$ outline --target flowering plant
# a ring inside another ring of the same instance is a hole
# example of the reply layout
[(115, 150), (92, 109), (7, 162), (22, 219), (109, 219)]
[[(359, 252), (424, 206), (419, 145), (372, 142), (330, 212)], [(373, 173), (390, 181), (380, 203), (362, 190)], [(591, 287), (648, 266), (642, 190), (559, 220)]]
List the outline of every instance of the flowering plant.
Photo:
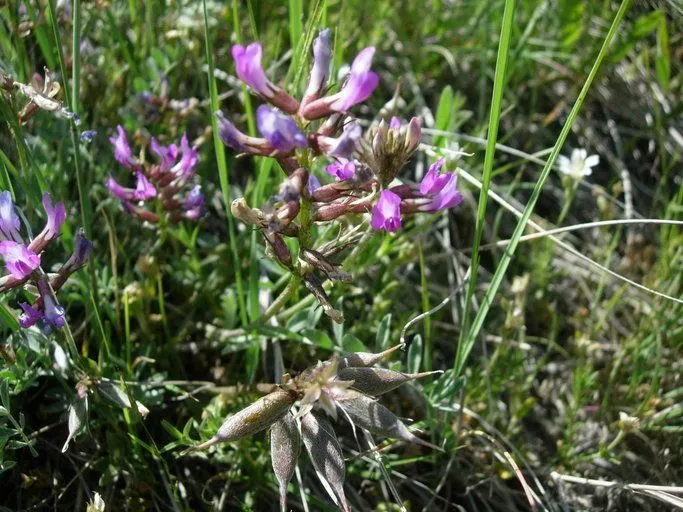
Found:
[[(316, 246), (310, 233), (314, 223), (326, 223), (350, 214), (370, 214), (370, 226), (375, 230), (394, 232), (401, 228), (406, 216), (420, 212), (435, 212), (458, 205), (464, 199), (457, 187), (457, 175), (451, 172), (442, 172), (443, 158), (432, 164), (420, 184), (404, 184), (397, 181), (398, 174), (418, 148), (422, 137), (420, 119), (414, 117), (406, 124), (396, 117), (373, 123), (364, 135), (361, 123), (348, 111), (369, 97), (379, 84), (379, 76), (371, 69), (375, 48), (364, 48), (354, 59), (346, 80), (337, 92), (329, 93), (328, 82), (331, 59), (330, 30), (324, 29), (313, 42), (313, 63), (306, 89), (300, 101), (269, 80), (262, 64), (262, 46), (256, 42), (247, 46), (235, 45), (232, 50), (238, 77), (255, 93), (272, 106), (264, 104), (256, 109), (256, 122), (261, 138), (242, 133), (222, 112), (216, 112), (222, 141), (237, 152), (276, 158), (287, 177), (280, 188), (280, 193), (260, 208), (251, 208), (243, 197), (232, 203), (232, 213), (244, 222), (258, 228), (263, 235), (271, 255), (314, 294), (328, 316), (338, 323), (343, 321), (342, 315), (332, 307), (315, 270), (320, 271), (328, 279), (344, 280), (351, 278), (331, 259), (344, 249), (348, 242), (332, 243)], [(311, 170), (319, 159), (326, 162), (325, 171), (335, 180), (323, 185)], [(292, 254), (283, 237), (298, 238), (298, 254)]]
[(92, 250), (92, 244), (85, 237), (81, 230), (76, 234), (74, 251), (67, 261), (63, 263), (54, 277), (48, 276), (41, 268), (41, 260), (42, 254), (51, 242), (58, 237), (63, 223), (66, 218), (66, 210), (64, 204), (60, 202), (53, 205), (49, 192), (43, 195), (42, 202), (47, 218), (44, 228), (36, 237), (29, 241), (25, 240), (20, 233), (21, 224), (10, 191), (2, 191), (0, 195), (0, 254), (4, 260), (8, 274), (0, 278), (0, 293), (19, 288), (31, 283), (38, 289), (39, 297), (31, 304), (25, 301), (19, 304), (23, 311), (19, 321), (22, 327), (27, 328), (40, 322), (46, 330), (63, 327), (65, 323), (65, 311), (58, 301), (55, 294), (75, 271), (84, 265)]

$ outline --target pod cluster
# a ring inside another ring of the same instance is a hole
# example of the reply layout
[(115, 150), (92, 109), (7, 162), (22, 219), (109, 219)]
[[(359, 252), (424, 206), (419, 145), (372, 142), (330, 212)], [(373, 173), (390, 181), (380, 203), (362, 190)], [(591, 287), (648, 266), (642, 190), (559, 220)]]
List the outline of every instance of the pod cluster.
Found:
[(344, 494), (345, 467), (342, 449), (334, 429), (334, 423), (347, 423), (354, 433), (364, 430), (374, 434), (425, 446), (439, 450), (439, 448), (421, 439), (411, 432), (404, 422), (375, 398), (410, 381), (440, 372), (430, 372), (410, 374), (373, 366), (403, 346), (399, 345), (379, 353), (353, 353), (321, 362), (305, 370), (294, 378), (285, 377), (285, 382), (270, 393), (228, 418), (212, 438), (186, 451), (202, 450), (219, 443), (234, 441), (269, 428), (273, 470), (279, 483), (280, 507), (282, 511), (287, 511), (287, 486), (294, 473), (303, 444), (319, 479), (335, 503), (345, 512), (350, 510)]

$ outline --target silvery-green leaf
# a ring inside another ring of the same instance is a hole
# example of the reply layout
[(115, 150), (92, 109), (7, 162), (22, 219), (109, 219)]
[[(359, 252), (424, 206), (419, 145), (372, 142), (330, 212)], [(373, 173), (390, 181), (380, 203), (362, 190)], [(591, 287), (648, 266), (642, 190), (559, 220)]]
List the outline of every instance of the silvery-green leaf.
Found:
[(288, 412), (284, 417), (273, 424), (270, 434), (271, 446), (271, 459), (274, 472), (279, 483), (280, 502), (281, 512), (286, 512), (287, 502), (287, 486), (294, 473), (300, 450), (301, 438), (296, 421), (292, 413)]
[(101, 396), (114, 405), (123, 408), (131, 408), (131, 403), (128, 397), (118, 385), (111, 381), (101, 381), (96, 384), (96, 387)]
[(344, 512), (349, 512), (344, 492), (345, 467), (342, 451), (331, 424), (323, 414), (317, 411), (311, 411), (300, 418), (304, 444), (318, 476), (321, 481), (331, 495), (334, 501), (341, 507)]
[(76, 400), (69, 406), (68, 427), (69, 433), (62, 449), (62, 453), (67, 452), (70, 442), (80, 430), (87, 420), (87, 415), (88, 407), (87, 396)]

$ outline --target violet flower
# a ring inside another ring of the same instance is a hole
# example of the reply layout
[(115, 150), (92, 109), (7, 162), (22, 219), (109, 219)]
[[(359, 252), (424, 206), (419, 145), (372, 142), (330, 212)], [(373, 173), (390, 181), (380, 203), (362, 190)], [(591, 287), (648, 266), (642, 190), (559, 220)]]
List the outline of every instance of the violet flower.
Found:
[(348, 161), (344, 159), (340, 159), (340, 160), (327, 165), (325, 169), (327, 173), (331, 175), (336, 177), (338, 181), (343, 181), (352, 179), (355, 175), (356, 171), (356, 165), (354, 161)]
[(362, 128), (355, 120), (346, 124), (340, 137), (336, 138), (326, 137), (318, 137), (318, 143), (320, 148), (327, 156), (349, 159), (358, 147), (362, 134)]
[(156, 138), (152, 137), (150, 144), (150, 150), (160, 158), (159, 168), (162, 173), (166, 173), (172, 168), (176, 161), (179, 152), (178, 148), (175, 144), (171, 144), (168, 146), (164, 146), (159, 143)]
[(118, 135), (110, 137), (110, 141), (114, 148), (114, 155), (116, 160), (122, 165), (128, 168), (132, 168), (138, 166), (139, 164), (133, 156), (132, 151), (127, 140), (126, 132), (122, 126), (118, 124), (117, 129)]
[(45, 239), (50, 240), (56, 238), (59, 234), (63, 223), (66, 218), (66, 212), (64, 204), (61, 202), (56, 203), (53, 208), (50, 195), (47, 191), (43, 196), (42, 201), (43, 206), (47, 215), (47, 221), (45, 229), (46, 234)]
[(46, 280), (42, 279), (38, 281), (38, 288), (43, 301), (45, 326), (47, 329), (54, 328), (62, 328), (65, 324), (65, 313), (64, 309), (56, 300), (50, 286)]
[(28, 328), (34, 325), (43, 319), (44, 315), (42, 312), (34, 308), (30, 304), (23, 302), (19, 304), (23, 311), (19, 318), (19, 323), (22, 328)]
[(318, 95), (328, 81), (331, 58), (331, 47), (330, 43), (331, 29), (322, 29), (313, 44), (313, 52), (314, 60), (308, 85), (304, 96), (310, 98)]
[(185, 211), (185, 216), (191, 220), (195, 220), (202, 216), (205, 199), (201, 191), (201, 185), (196, 185), (187, 195), (183, 204), (183, 208)]
[(21, 241), (21, 237), (19, 233), (20, 225), (20, 221), (18, 216), (15, 211), (10, 191), (0, 192), (0, 241), (5, 240), (12, 240), (19, 243)]
[(391, 119), (390, 123), (389, 128), (393, 130), (398, 131), (401, 129), (402, 124), (399, 118), (395, 116), (394, 115)]
[(30, 275), (40, 264), (40, 255), (33, 252), (25, 245), (9, 240), (0, 242), (0, 253), (4, 258), (6, 268), (11, 275), (17, 279), (22, 280)]
[(368, 47), (361, 51), (354, 60), (351, 67), (349, 79), (330, 105), (332, 109), (341, 112), (345, 112), (355, 105), (364, 101), (370, 96), (379, 83), (379, 76), (370, 70), (375, 51), (375, 47)]
[(182, 155), (180, 161), (172, 169), (174, 173), (186, 181), (191, 178), (199, 162), (199, 154), (198, 150), (190, 145), (186, 134), (183, 134), (180, 144), (180, 151)]
[(93, 250), (93, 244), (86, 238), (82, 228), (76, 233), (75, 242), (75, 247), (73, 253), (64, 265), (64, 268), (71, 272), (72, 272), (84, 265), (87, 259)]
[(372, 212), (371, 225), (374, 230), (384, 230), (388, 232), (393, 232), (399, 229), (402, 225), (400, 213), (400, 208), (401, 198), (397, 195), (389, 190), (383, 190), (380, 194), (379, 200), (373, 208)]
[(448, 181), (450, 177), (448, 173), (444, 174), (440, 174), (440, 171), (445, 162), (445, 158), (441, 158), (429, 166), (428, 171), (423, 178), (420, 184), (419, 190), (422, 195), (432, 194), (440, 191)]
[[(464, 198), (462, 194), (457, 188), (457, 175), (454, 173), (447, 173), (443, 175), (448, 177), (447, 181), (443, 184), (439, 190), (434, 193), (429, 203), (421, 207), (421, 210), (429, 212), (434, 212), (456, 206), (462, 202)], [(438, 178), (441, 180), (442, 176)]]
[(321, 187), (321, 183), (318, 178), (314, 175), (313, 174), (309, 174), (308, 185), (308, 190), (309, 194), (313, 194), (315, 191)]
[(285, 152), (290, 151), (296, 147), (307, 147), (307, 142), (306, 137), (291, 117), (283, 114), (276, 109), (261, 104), (256, 113), (258, 129), (267, 141), (276, 149)]
[(110, 193), (123, 201), (143, 201), (156, 196), (156, 189), (142, 173), (138, 172), (136, 175), (137, 183), (135, 189), (127, 188), (122, 186), (111, 177), (107, 180), (106, 185)]
[(233, 45), (232, 50), (232, 55), (236, 65), (236, 70), (238, 77), (256, 92), (267, 98), (272, 98), (274, 95), (274, 88), (267, 78), (262, 66), (262, 48), (260, 43), (254, 42), (245, 47), (241, 45)]

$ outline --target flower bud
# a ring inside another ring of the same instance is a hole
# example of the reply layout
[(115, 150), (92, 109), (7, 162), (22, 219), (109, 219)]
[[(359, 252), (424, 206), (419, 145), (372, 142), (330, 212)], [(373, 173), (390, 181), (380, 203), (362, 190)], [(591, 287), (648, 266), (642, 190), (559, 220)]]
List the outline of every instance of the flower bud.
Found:
[(344, 460), (341, 448), (332, 426), (324, 415), (316, 411), (312, 411), (301, 417), (301, 425), (304, 444), (317, 474), (323, 485), (344, 512), (350, 511), (346, 501), (343, 487), (345, 476)]
[(277, 389), (228, 418), (221, 426), (218, 431), (211, 439), (192, 448), (187, 451), (193, 451), (205, 449), (217, 443), (234, 441), (246, 436), (254, 434), (268, 427), (283, 417), (290, 409), (296, 400), (298, 394), (291, 390)]
[(279, 484), (280, 504), (281, 512), (286, 512), (287, 508), (287, 486), (294, 473), (300, 450), (301, 437), (296, 422), (292, 413), (288, 412), (283, 418), (273, 424), (270, 434), (271, 448), (271, 459), (274, 472)]
[(383, 368), (345, 368), (338, 371), (338, 378), (347, 381), (354, 381), (353, 388), (367, 395), (374, 396), (378, 396), (397, 388), (403, 384), (410, 381), (438, 373), (443, 373), (440, 371), (408, 374)]

